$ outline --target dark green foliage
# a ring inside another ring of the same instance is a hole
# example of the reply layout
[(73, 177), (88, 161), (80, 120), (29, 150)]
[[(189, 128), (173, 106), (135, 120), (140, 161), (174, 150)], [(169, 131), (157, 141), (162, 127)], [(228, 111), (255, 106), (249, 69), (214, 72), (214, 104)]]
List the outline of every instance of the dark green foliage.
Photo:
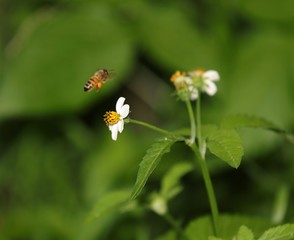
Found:
[[(145, 208), (146, 201), (140, 198), (136, 199), (142, 208), (132, 208), (127, 204), (122, 206), (129, 192), (121, 192), (106, 199), (109, 204), (107, 211), (117, 210), (126, 214), (121, 215), (114, 211), (110, 216), (85, 224), (86, 219), (94, 204), (104, 199), (104, 194), (121, 189), (130, 189), (135, 181), (138, 167), (146, 150), (156, 135), (127, 123), (117, 142), (111, 141), (110, 132), (102, 121), (104, 112), (115, 109), (115, 102), (120, 95), (126, 97), (131, 109), (131, 117), (150, 122), (169, 130), (189, 127), (184, 107), (173, 99), (169, 77), (177, 69), (185, 71), (195, 67), (219, 70), (221, 78), (216, 97), (203, 97), (203, 137), (207, 142), (210, 151), (208, 160), (214, 170), (212, 177), (220, 203), (220, 212), (236, 212), (259, 215), (271, 220), (272, 209), (283, 209), (285, 219), (279, 219), (280, 223), (294, 221), (294, 210), (290, 192), (294, 185), (294, 147), (277, 133), (285, 134), (282, 129), (294, 130), (294, 85), (293, 0), (269, 1), (242, 0), (238, 1), (203, 1), (103, 0), (97, 1), (89, 0), (19, 1), (1, 0), (0, 6), (0, 239), (60, 240), (149, 239), (176, 239), (176, 235), (167, 223)], [(224, 239), (234, 236), (246, 240), (251, 240), (251, 231), (256, 239), (268, 239), (285, 233), (284, 239), (292, 239), (293, 224), (279, 226), (264, 232), (272, 224), (261, 225), (254, 220), (239, 221), (238, 217), (226, 216), (222, 219), (224, 224), (230, 222), (230, 227), (223, 227), (221, 237), (213, 238), (208, 218), (197, 218), (210, 212), (199, 174), (182, 176), (189, 168), (175, 172), (172, 178), (162, 181), (161, 176), (171, 168), (175, 161), (185, 161), (194, 158), (186, 146), (175, 144), (176, 151), (169, 152), (163, 164), (158, 164), (161, 158), (177, 140), (161, 138), (161, 145), (154, 144), (144, 159), (152, 163), (150, 169), (144, 166), (132, 196), (137, 197), (148, 179), (148, 190), (157, 191), (162, 187), (161, 193), (172, 196), (169, 206), (180, 225), (185, 227), (187, 233), (205, 233), (201, 239)], [(83, 86), (98, 68), (114, 69), (114, 76), (99, 92), (83, 93)], [(288, 191), (281, 201), (274, 202), (275, 195), (280, 191), (280, 186), (287, 186)], [(181, 185), (172, 181), (181, 177)], [(246, 128), (262, 128), (254, 132)], [(287, 138), (293, 141), (293, 135), (287, 134)], [(226, 166), (238, 167), (238, 172)], [(224, 159), (225, 164), (214, 156)], [(190, 131), (182, 131), (185, 136)]]

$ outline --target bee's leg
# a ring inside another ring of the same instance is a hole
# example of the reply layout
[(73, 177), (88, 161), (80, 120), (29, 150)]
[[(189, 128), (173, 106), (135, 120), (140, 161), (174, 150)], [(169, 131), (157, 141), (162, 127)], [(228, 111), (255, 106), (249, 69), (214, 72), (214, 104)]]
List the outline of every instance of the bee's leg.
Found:
[(96, 89), (97, 91), (101, 89), (103, 84), (100, 82), (99, 81), (96, 87)]

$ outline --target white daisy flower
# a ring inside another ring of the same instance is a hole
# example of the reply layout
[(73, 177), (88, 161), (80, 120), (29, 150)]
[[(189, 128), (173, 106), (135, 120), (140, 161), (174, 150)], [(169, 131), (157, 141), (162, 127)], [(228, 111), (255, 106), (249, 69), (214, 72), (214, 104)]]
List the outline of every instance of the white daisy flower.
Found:
[(128, 104), (124, 104), (125, 99), (124, 97), (120, 97), (117, 102), (116, 105), (116, 111), (110, 111), (106, 112), (104, 116), (104, 120), (106, 124), (111, 132), (112, 138), (115, 142), (117, 139), (118, 132), (122, 132), (124, 128), (124, 117), (125, 119), (128, 115), (130, 111), (130, 107)]
[(176, 71), (171, 77), (171, 79), (170, 79), (173, 83), (177, 91), (177, 93), (180, 98), (180, 99), (185, 101), (190, 99), (192, 101), (197, 99), (198, 97), (198, 90), (194, 85), (194, 83), (190, 76), (188, 76), (183, 72), (182, 74), (180, 71)]
[(217, 71), (213, 70), (207, 70), (209, 71), (205, 71), (202, 76), (203, 78), (203, 82), (204, 84), (203, 89), (208, 95), (213, 96), (217, 91), (217, 87), (215, 83), (215, 82), (220, 80), (220, 77)]
[[(202, 91), (207, 93), (208, 95), (213, 96), (217, 91), (217, 87), (215, 83), (215, 82), (220, 80), (220, 77), (218, 72), (214, 70), (211, 70), (205, 71), (201, 69), (199, 69), (189, 72), (189, 74), (194, 80), (195, 78), (196, 83)], [(199, 78), (200, 82), (198, 82), (197, 78), (198, 80)]]
[(185, 80), (187, 84), (189, 93), (189, 97), (191, 101), (193, 101), (197, 99), (199, 94), (199, 93), (198, 89), (194, 86), (193, 79), (192, 81), (191, 77), (186, 77)]

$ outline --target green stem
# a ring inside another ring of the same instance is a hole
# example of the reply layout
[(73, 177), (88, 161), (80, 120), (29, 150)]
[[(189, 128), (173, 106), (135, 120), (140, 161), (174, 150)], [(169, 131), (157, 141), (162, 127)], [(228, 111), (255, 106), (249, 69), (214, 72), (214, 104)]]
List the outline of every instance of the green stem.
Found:
[(199, 94), (196, 105), (196, 111), (197, 135), (198, 145), (201, 155), (204, 160), (205, 157), (205, 146), (203, 145), (202, 138), (201, 121), (201, 95), (199, 92)]
[(188, 100), (184, 103), (186, 103), (187, 111), (188, 109), (188, 114), (190, 119), (191, 131), (190, 137), (189, 144), (194, 144), (196, 135), (196, 127), (194, 115), (193, 110), (191, 104), (192, 103)]
[(128, 123), (132, 123), (146, 127), (153, 130), (164, 134), (169, 135), (175, 136), (176, 134), (173, 133), (157, 127), (153, 125), (149, 124), (145, 122), (140, 121), (128, 118), (129, 119), (125, 119), (125, 122)]
[(208, 196), (211, 210), (212, 214), (213, 226), (215, 236), (218, 236), (219, 232), (219, 213), (216, 199), (212, 183), (208, 169), (206, 163), (205, 159), (203, 159), (199, 150), (195, 144), (189, 146), (192, 149), (196, 156), (196, 159), (201, 168), (202, 173), (204, 180)]
[(207, 192), (211, 210), (212, 213), (213, 227), (215, 235), (218, 236), (219, 230), (218, 232), (219, 220), (219, 215), (217, 203), (212, 183), (208, 169), (206, 164), (205, 157), (206, 147), (202, 139), (201, 128), (201, 95), (200, 93), (197, 100), (196, 109), (196, 122), (197, 130), (196, 132), (198, 144), (198, 149), (195, 144), (191, 145), (190, 146), (194, 152), (196, 156), (196, 158), (201, 168), (201, 169)]

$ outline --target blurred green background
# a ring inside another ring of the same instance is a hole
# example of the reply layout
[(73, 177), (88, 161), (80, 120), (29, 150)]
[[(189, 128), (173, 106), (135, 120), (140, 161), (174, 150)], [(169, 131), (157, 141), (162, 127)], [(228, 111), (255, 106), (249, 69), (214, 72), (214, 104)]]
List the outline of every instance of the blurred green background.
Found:
[[(168, 0), (159, 1), (149, 0), (104, 1), (84, 0), (0, 0), (1, 46), (0, 79), (0, 239), (84, 239), (153, 239), (166, 231), (169, 226), (155, 214), (148, 213), (143, 216), (139, 213), (111, 216), (102, 221), (84, 224), (85, 218), (95, 202), (108, 191), (131, 187), (135, 181), (138, 166), (146, 150), (157, 134), (133, 125), (126, 125), (124, 132), (118, 136), (118, 141), (113, 142), (103, 120), (104, 111), (114, 110), (116, 101), (120, 95), (126, 97), (126, 103), (131, 104), (131, 118), (146, 121), (170, 130), (189, 126), (185, 107), (172, 96), (173, 88), (168, 79), (175, 70), (185, 71), (198, 67), (218, 70), (221, 76), (216, 97), (203, 99), (203, 123), (215, 123), (228, 114), (237, 113), (255, 114), (265, 117), (287, 130), (294, 130), (294, 0), (266, 1), (246, 0), (234, 1), (186, 0), (182, 1)], [(278, 192), (286, 187), (290, 193), (294, 182), (294, 148), (285, 139), (272, 133), (256, 130), (241, 130), (242, 140), (245, 146), (245, 158), (237, 172), (219, 161), (211, 159), (211, 171), (221, 212), (261, 215), (270, 219)], [(185, 221), (210, 211), (200, 173), (188, 175), (184, 180), (185, 191), (171, 203), (174, 216)], [(174, 162), (188, 159), (192, 156), (185, 147), (175, 146), (170, 154), (165, 157), (147, 184), (149, 190), (157, 189), (160, 177)], [(83, 86), (95, 71), (100, 68), (114, 69), (115, 77), (105, 85), (99, 93), (83, 93)], [(284, 221), (294, 221), (294, 209), (291, 197)]]

